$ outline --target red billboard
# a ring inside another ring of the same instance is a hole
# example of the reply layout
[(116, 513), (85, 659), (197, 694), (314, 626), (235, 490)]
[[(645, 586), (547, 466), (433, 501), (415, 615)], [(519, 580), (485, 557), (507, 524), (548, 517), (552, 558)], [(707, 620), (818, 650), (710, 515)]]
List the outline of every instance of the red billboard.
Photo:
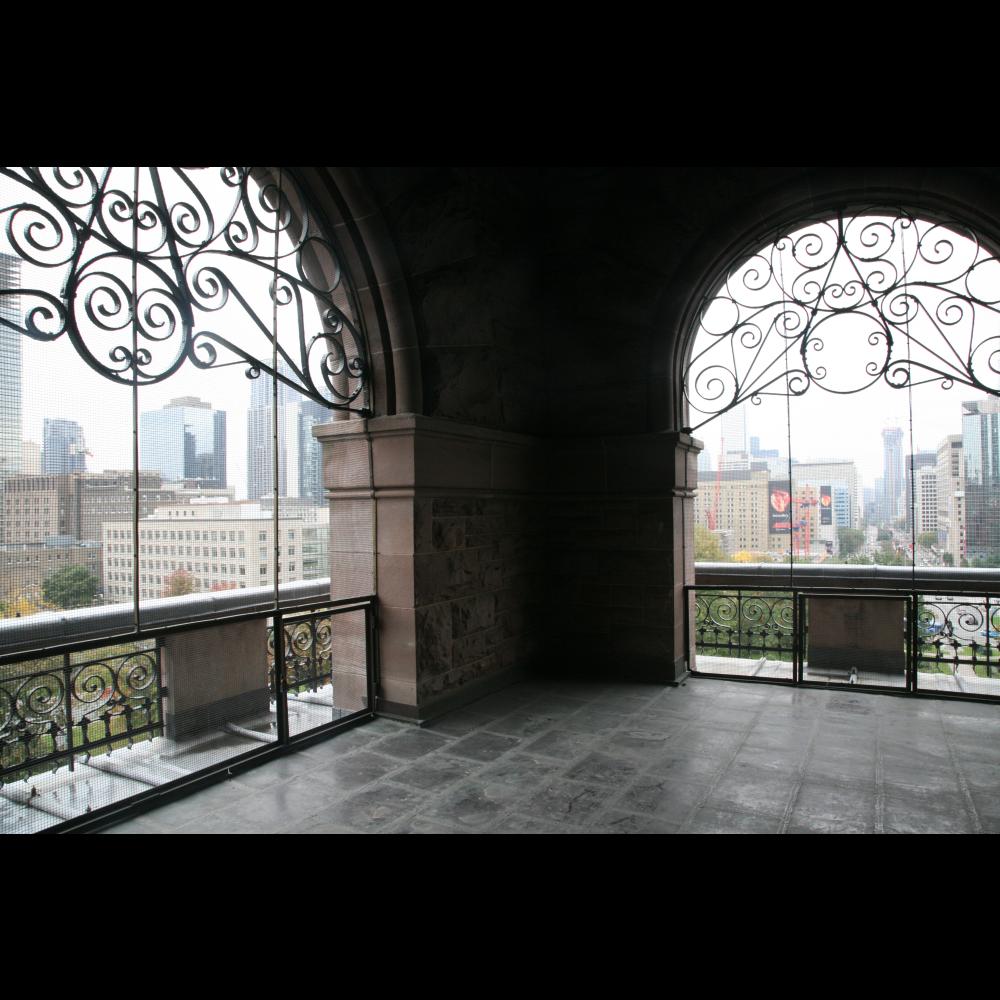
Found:
[(772, 481), (768, 483), (769, 507), (769, 533), (791, 533), (791, 502), (790, 483), (787, 479), (782, 481)]

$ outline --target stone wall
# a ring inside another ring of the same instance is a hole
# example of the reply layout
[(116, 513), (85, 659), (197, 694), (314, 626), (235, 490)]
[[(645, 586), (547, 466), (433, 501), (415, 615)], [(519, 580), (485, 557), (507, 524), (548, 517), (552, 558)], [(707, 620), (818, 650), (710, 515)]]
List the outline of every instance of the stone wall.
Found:
[[(313, 431), (324, 443), (325, 483), (331, 505), (331, 524), (338, 523), (340, 505), (353, 509), (367, 490), (376, 511), (375, 557), (380, 665), (379, 700), (381, 712), (423, 720), (507, 683), (537, 660), (542, 628), (544, 459), (539, 441), (526, 437), (412, 415), (328, 424)], [(342, 574), (350, 577), (364, 560), (362, 532), (357, 532), (350, 544), (331, 545), (331, 584), (338, 593)], [(371, 449), (371, 488), (368, 484), (368, 464), (356, 460), (358, 448)]]
[(688, 655), (684, 645), (686, 605), (685, 582), (694, 580), (692, 496), (696, 480), (697, 442), (685, 435), (651, 434), (548, 442), (551, 494), (547, 497), (546, 610), (549, 618), (544, 669), (569, 676), (584, 674), (664, 682), (677, 680), (685, 674)]

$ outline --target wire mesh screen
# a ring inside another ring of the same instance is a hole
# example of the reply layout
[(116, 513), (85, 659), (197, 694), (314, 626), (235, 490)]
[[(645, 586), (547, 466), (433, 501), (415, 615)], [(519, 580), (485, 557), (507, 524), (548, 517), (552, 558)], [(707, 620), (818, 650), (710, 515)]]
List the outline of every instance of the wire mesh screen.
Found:
[[(332, 723), (368, 707), (368, 648), (365, 610), (360, 609), (345, 611), (323, 610), (282, 617), (284, 636), (284, 666), (287, 697), (289, 734), (295, 736)], [(275, 639), (271, 622), (270, 669), (274, 670)]]

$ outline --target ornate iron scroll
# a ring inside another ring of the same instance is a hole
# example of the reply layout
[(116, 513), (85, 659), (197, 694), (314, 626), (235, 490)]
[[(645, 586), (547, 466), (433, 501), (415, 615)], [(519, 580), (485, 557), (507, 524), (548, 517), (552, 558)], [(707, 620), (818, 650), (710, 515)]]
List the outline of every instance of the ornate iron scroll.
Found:
[(106, 378), (129, 385), (157, 383), (171, 377), (187, 360), (200, 369), (243, 364), (250, 379), (267, 373), (328, 408), (366, 410), (370, 373), (367, 350), (338, 246), (321, 229), (300, 185), (286, 169), (241, 167), (203, 168), (17, 168), (0, 168), (0, 216), (6, 241), (0, 250), (19, 261), (19, 288), (0, 288), (0, 296), (14, 297), (22, 326), (0, 315), (0, 323), (40, 342), (67, 336), (86, 363)]
[(794, 621), (793, 596), (785, 593), (746, 593), (739, 591), (721, 591), (699, 590), (696, 594), (694, 632), (697, 651), (708, 654), (727, 656), (760, 656), (777, 658), (783, 653), (791, 653), (794, 647), (793, 625)]
[(917, 669), (958, 674), (964, 667), (971, 680), (977, 675), (989, 678), (1000, 676), (1000, 605), (988, 597), (963, 597), (920, 596), (917, 607)]
[(0, 669), (0, 783), (66, 763), (72, 764), (73, 755), (101, 753), (161, 734), (162, 700), (159, 651), (155, 644), (144, 641), (125, 654), (101, 649), (74, 655), (83, 662), (72, 662), (69, 654)]
[(691, 431), (746, 400), (759, 404), (765, 395), (800, 396), (814, 385), (833, 393), (856, 393), (881, 380), (894, 389), (934, 382), (947, 389), (957, 382), (993, 395), (1000, 395), (1000, 262), (983, 247), (974, 233), (917, 219), (904, 213), (874, 213), (812, 223), (758, 251), (728, 275), (722, 287), (705, 303), (690, 363), (685, 370), (685, 396), (692, 410), (709, 415)]

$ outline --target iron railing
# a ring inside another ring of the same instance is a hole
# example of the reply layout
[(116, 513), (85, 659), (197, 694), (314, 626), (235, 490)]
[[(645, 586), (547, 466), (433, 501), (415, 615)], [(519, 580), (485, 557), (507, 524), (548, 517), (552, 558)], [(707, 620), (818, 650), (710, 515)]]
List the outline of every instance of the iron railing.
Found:
[(161, 682), (159, 642), (152, 640), (62, 654), (0, 668), (0, 785), (66, 764), (73, 770), (78, 755), (91, 755), (133, 745), (162, 734), (162, 701), (164, 690)]
[[(716, 566), (699, 569), (699, 583), (689, 587), (688, 643), (691, 673), (807, 684), (848, 684), (879, 689), (1000, 699), (1000, 590), (990, 574), (969, 574), (968, 586), (959, 590), (956, 575), (911, 575), (908, 588), (894, 577), (855, 580), (855, 567), (827, 567), (793, 583), (775, 584), (773, 575), (754, 581), (754, 567)], [(867, 611), (879, 625), (885, 657), (864, 655), (865, 665), (852, 665), (850, 640), (845, 637), (840, 658), (811, 656), (810, 619), (818, 599), (854, 601), (850, 611), (857, 619), (863, 601), (885, 601), (884, 608), (873, 604)], [(891, 644), (885, 646), (887, 628)], [(895, 641), (891, 634), (898, 623)]]
[[(178, 787), (202, 782), (238, 763), (253, 761), (375, 713), (375, 600), (372, 596), (340, 601), (305, 601), (299, 595), (290, 607), (233, 614), (212, 623), (218, 625), (266, 620), (266, 693), (252, 720), (206, 721), (203, 733), (172, 736), (171, 698), (180, 693), (162, 655), (170, 650), (171, 637), (212, 627), (204, 621), (160, 626), (137, 638), (107, 638), (5, 656), (0, 661), (0, 828), (21, 832), (6, 803), (45, 810), (46, 787), (58, 779), (94, 783), (97, 771), (130, 779), (127, 792), (110, 791), (111, 800), (95, 802), (93, 791), (83, 791), (70, 807), (54, 801), (52, 809), (80, 809), (61, 823), (41, 822), (44, 829), (71, 829)], [(232, 741), (232, 749), (211, 750), (219, 739)], [(148, 792), (134, 795), (135, 781), (148, 786)], [(182, 756), (190, 749), (194, 765), (184, 765)], [(342, 675), (346, 695), (337, 694)], [(164, 739), (159, 751), (151, 741)], [(132, 759), (123, 751), (135, 747)], [(226, 700), (225, 691), (214, 696)]]

